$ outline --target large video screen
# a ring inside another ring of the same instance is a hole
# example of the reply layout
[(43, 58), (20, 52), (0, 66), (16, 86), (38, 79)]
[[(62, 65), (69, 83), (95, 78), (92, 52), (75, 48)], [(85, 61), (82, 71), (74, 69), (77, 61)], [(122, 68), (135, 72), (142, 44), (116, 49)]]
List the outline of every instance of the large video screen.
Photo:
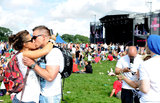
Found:
[(139, 23), (135, 24), (135, 28), (134, 26), (135, 29), (134, 32), (135, 36), (139, 36), (148, 35), (149, 31), (148, 19), (146, 17), (144, 20), (144, 23)]
[(96, 25), (94, 24), (90, 24), (90, 33), (93, 37), (95, 35)]
[(96, 26), (95, 34), (95, 38), (103, 38), (103, 26), (101, 24), (100, 26)]

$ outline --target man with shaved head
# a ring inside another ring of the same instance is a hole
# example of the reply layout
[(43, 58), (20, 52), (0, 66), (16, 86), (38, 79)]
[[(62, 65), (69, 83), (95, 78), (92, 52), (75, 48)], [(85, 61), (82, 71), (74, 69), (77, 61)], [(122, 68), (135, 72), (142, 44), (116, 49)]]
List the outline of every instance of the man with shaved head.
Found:
[[(138, 54), (137, 55), (137, 50), (135, 46), (130, 46), (128, 50), (128, 54), (119, 59), (116, 65), (115, 72), (117, 75), (121, 73), (129, 79), (133, 81), (136, 79), (136, 73), (139, 67), (142, 62), (142, 60)], [(138, 103), (138, 102), (134, 100), (133, 95), (133, 90), (135, 89), (130, 86), (123, 80), (122, 86), (121, 101), (123, 103), (133, 103), (133, 99), (134, 101), (134, 103)]]

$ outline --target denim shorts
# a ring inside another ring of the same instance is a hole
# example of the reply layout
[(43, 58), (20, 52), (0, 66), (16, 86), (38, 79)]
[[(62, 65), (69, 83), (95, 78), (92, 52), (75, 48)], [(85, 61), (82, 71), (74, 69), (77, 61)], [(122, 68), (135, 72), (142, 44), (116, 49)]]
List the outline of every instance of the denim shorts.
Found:
[(42, 95), (40, 95), (40, 99), (39, 97), (40, 100), (39, 103), (60, 103), (61, 101), (61, 94), (54, 96), (50, 96), (46, 97)]
[(37, 103), (32, 101), (30, 102), (19, 102), (21, 101), (17, 99), (16, 96), (17, 95), (15, 95), (12, 101), (12, 103)]

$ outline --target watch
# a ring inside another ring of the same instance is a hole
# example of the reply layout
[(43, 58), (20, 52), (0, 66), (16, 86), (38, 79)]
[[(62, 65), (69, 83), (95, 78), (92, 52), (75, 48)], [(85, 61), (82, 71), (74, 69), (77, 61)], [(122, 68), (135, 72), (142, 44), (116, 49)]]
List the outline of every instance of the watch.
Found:
[(37, 63), (36, 62), (29, 67), (32, 69), (34, 69)]

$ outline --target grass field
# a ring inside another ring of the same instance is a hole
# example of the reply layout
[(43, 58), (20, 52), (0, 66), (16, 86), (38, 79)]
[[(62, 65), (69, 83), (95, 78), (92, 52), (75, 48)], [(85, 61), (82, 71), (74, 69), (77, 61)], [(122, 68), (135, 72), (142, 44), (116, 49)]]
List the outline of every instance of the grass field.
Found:
[[(107, 70), (110, 70), (110, 68), (114, 68), (112, 69), (114, 70), (116, 63), (116, 61), (111, 61), (113, 62), (108, 61), (106, 62), (102, 62), (102, 64), (92, 64), (93, 72), (93, 74), (78, 74), (72, 73), (72, 74), (69, 78), (65, 79), (64, 92), (64, 100), (66, 100), (61, 102), (64, 103), (120, 103), (120, 100), (115, 97), (110, 98), (109, 96), (113, 87), (113, 83), (117, 78), (112, 76), (112, 77), (107, 75)], [(11, 103), (9, 96), (2, 96), (4, 97), (0, 97), (0, 100), (4, 100), (4, 102), (2, 103)]]

